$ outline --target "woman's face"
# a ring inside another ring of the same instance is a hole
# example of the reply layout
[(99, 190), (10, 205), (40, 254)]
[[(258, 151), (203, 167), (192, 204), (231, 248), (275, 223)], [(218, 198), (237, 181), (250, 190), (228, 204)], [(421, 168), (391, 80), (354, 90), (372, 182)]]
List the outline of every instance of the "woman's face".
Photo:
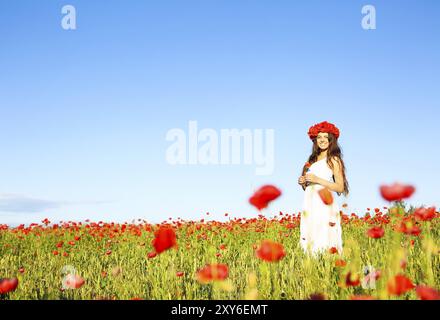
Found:
[(329, 144), (328, 133), (319, 133), (317, 137), (317, 143), (318, 147), (322, 150), (326, 150), (329, 146)]

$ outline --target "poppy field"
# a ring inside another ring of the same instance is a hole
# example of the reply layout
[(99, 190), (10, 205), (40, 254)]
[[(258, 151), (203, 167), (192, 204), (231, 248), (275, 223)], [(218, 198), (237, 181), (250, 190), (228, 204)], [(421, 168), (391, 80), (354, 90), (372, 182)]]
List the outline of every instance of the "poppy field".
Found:
[(262, 187), (249, 200), (259, 211), (255, 218), (247, 219), (232, 216), (226, 212), (224, 222), (209, 220), (209, 213), (196, 222), (170, 218), (160, 224), (152, 224), (140, 219), (135, 223), (84, 222), (62, 221), (54, 223), (46, 219), (39, 223), (14, 227), (0, 224), (0, 300), (41, 299), (190, 299), (250, 299), (275, 300), (320, 299), (409, 299), (440, 300), (440, 216), (435, 207), (407, 208), (403, 201), (415, 191), (398, 184), (381, 188), (382, 196), (391, 203), (388, 207), (366, 208), (365, 212), (351, 212), (349, 205), (343, 204), (340, 212), (343, 232), (343, 253), (333, 248), (314, 256), (304, 253), (299, 243), (299, 230), (301, 213), (270, 213), (269, 203), (281, 195), (281, 191), (273, 186)]

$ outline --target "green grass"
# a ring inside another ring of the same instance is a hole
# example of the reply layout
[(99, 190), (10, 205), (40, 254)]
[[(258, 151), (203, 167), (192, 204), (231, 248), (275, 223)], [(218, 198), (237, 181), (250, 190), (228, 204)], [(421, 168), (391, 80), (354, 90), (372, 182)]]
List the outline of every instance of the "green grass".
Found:
[[(380, 219), (373, 220), (369, 223), (360, 218), (342, 224), (344, 251), (342, 255), (325, 253), (316, 258), (306, 256), (299, 245), (299, 220), (294, 216), (286, 215), (279, 219), (267, 219), (261, 218), (223, 223), (217, 222), (169, 222), (176, 228), (178, 248), (168, 250), (151, 259), (147, 258), (147, 253), (153, 251), (151, 244), (156, 226), (147, 224), (127, 226), (123, 233), (119, 224), (90, 227), (67, 225), (55, 229), (41, 225), (21, 230), (8, 228), (0, 231), (0, 278), (19, 278), (19, 286), (15, 291), (0, 297), (5, 299), (131, 299), (136, 297), (146, 299), (307, 299), (314, 293), (324, 294), (327, 299), (348, 299), (353, 295), (369, 295), (383, 299), (418, 299), (414, 289), (400, 296), (388, 296), (387, 283), (390, 278), (398, 273), (406, 275), (416, 285), (424, 284), (434, 288), (440, 288), (440, 261), (438, 244), (440, 237), (438, 217), (429, 222), (420, 222), (421, 236), (412, 236), (393, 231), (393, 224), (401, 219), (396, 215), (388, 225)], [(256, 258), (254, 246), (259, 244), (264, 238), (283, 243), (286, 255), (280, 262), (266, 262)], [(194, 275), (208, 263), (226, 263), (230, 269), (227, 281), (204, 284), (198, 282)], [(341, 286), (348, 271), (362, 278), (364, 266), (372, 266), (381, 272), (381, 277), (375, 282), (375, 288), (347, 287)], [(65, 266), (85, 279), (85, 283), (81, 288), (61, 290)], [(384, 238), (374, 239), (365, 236), (366, 230), (375, 225), (381, 225), (385, 230)], [(348, 263), (345, 267), (335, 267), (336, 259), (342, 259)], [(82, 237), (73, 247), (69, 243), (75, 236)], [(402, 259), (408, 260), (405, 269), (400, 266)], [(55, 247), (59, 241), (65, 241), (62, 248)], [(178, 271), (184, 272), (184, 277), (175, 276)], [(227, 246), (225, 250), (218, 249), (222, 243)], [(53, 255), (53, 250), (58, 250), (60, 255)], [(67, 258), (61, 255), (67, 251)], [(24, 273), (18, 272), (22, 266)], [(414, 245), (409, 244), (414, 239)]]

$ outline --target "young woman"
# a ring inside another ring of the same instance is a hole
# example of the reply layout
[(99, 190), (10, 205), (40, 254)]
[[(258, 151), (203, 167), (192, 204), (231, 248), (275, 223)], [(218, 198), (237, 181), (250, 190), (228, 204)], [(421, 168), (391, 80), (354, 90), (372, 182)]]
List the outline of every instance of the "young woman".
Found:
[(339, 253), (342, 253), (342, 240), (341, 219), (338, 205), (333, 199), (334, 193), (348, 195), (349, 189), (347, 180), (345, 174), (345, 167), (343, 162), (341, 149), (338, 144), (339, 129), (334, 125), (325, 121), (310, 127), (308, 134), (313, 143), (312, 153), (303, 169), (302, 173), (298, 180), (298, 182), (305, 191), (300, 224), (300, 243), (304, 251), (315, 254), (319, 252), (327, 251), (336, 249)]

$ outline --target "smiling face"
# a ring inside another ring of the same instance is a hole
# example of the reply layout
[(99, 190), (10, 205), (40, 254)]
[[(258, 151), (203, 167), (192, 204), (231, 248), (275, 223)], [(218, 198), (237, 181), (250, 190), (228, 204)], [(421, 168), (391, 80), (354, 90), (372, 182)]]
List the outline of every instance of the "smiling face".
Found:
[(318, 146), (321, 150), (325, 150), (328, 149), (329, 145), (329, 142), (328, 133), (324, 133), (320, 132), (317, 137), (316, 140), (316, 142)]

